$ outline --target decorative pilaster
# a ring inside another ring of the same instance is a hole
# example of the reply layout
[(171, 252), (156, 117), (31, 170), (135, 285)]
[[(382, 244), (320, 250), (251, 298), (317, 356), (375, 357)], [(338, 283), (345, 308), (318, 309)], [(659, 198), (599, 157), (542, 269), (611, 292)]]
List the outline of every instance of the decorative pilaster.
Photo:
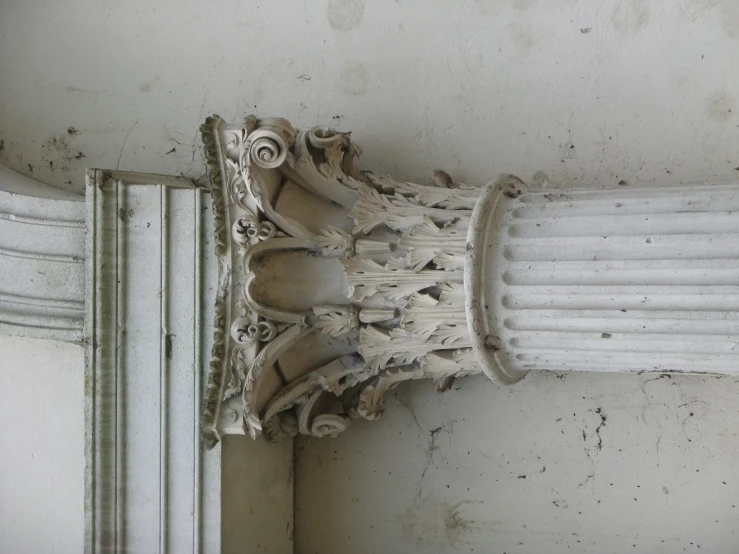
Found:
[(212, 303), (202, 301), (209, 283), (215, 282), (215, 272), (203, 245), (212, 248), (204, 232), (210, 222), (201, 190), (184, 178), (100, 170), (87, 170), (87, 255), (85, 259), (87, 297), (85, 318), (86, 346), (85, 390), (86, 448), (85, 494), (85, 553), (157, 551), (161, 552), (220, 553), (221, 499), (221, 450), (204, 451), (199, 423), (203, 400), (203, 385), (211, 327), (203, 321), (203, 314), (212, 318)]

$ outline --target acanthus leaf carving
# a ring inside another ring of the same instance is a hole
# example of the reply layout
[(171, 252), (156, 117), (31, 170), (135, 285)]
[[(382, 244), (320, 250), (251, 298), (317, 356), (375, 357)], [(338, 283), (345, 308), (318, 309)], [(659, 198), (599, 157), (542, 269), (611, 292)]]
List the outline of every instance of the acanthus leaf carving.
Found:
[[(202, 128), (213, 194), (217, 252), (224, 275), (217, 296), (213, 354), (203, 415), (210, 445), (224, 433), (264, 434), (272, 441), (299, 433), (331, 437), (346, 429), (352, 417), (378, 417), (386, 392), (407, 379), (430, 378), (441, 381), (476, 371), (476, 365), (461, 353), (471, 348), (464, 316), (463, 264), (466, 248), (466, 231), (479, 189), (456, 183), (443, 171), (434, 171), (433, 186), (397, 182), (388, 177), (359, 171), (354, 163), (361, 149), (351, 142), (349, 134), (318, 126), (302, 132), (283, 119), (247, 117), (241, 126), (227, 125), (215, 115)], [(318, 291), (310, 308), (270, 304), (278, 296), (262, 293), (299, 276), (270, 274), (274, 259), (290, 260), (296, 253), (331, 265), (340, 261), (346, 281), (328, 280), (323, 284), (331, 293)], [(355, 225), (350, 233), (333, 224), (311, 225), (281, 210), (280, 192), (296, 185), (333, 206), (342, 206)], [(317, 368), (283, 371), (278, 360), (299, 343), (338, 349), (331, 362)], [(338, 291), (346, 298), (336, 303)]]
[(464, 290), (461, 283), (451, 282), (439, 284), (440, 293), (439, 300), (445, 303), (451, 303), (464, 306), (465, 301)]
[(323, 333), (327, 333), (337, 337), (346, 333), (359, 327), (359, 317), (358, 310), (353, 306), (321, 306), (319, 307), (314, 307), (313, 311), (319, 318), (315, 325)]
[(391, 259), (384, 265), (367, 258), (341, 259), (344, 266), (349, 284), (349, 295), (352, 300), (361, 301), (378, 293), (390, 300), (402, 300), (423, 289), (447, 282), (462, 282), (463, 276), (461, 272), (417, 271), (405, 269), (405, 262), (398, 259)]
[(423, 222), (406, 232), (398, 243), (408, 251), (408, 263), (415, 271), (419, 271), (427, 266), (430, 262), (434, 262), (438, 268), (448, 270), (462, 270), (464, 263), (464, 257), (466, 249), (466, 227), (459, 222), (453, 221), (441, 228), (428, 217), (424, 216)]
[(435, 345), (431, 342), (400, 329), (393, 329), (386, 333), (370, 325), (360, 331), (359, 351), (367, 362), (370, 369), (375, 373), (389, 365), (392, 360), (392, 365), (398, 365), (411, 364), (430, 351), (434, 350)]
[(223, 394), (224, 401), (239, 394), (242, 390), (249, 366), (245, 358), (245, 347), (235, 348), (232, 352), (230, 361), (231, 375), (226, 389)]
[(462, 184), (451, 189), (451, 179), (445, 174), (446, 178), (433, 179), (438, 183), (450, 183), (445, 186), (430, 186), (406, 182), (399, 182), (386, 175), (375, 175), (368, 172), (368, 177), (375, 186), (386, 192), (390, 192), (412, 197), (421, 205), (429, 207), (439, 207), (454, 210), (472, 209), (480, 194), (480, 188)]
[(320, 126), (298, 134), (293, 155), (287, 158), (286, 175), (307, 188), (337, 204), (349, 208), (356, 202), (360, 190), (368, 186), (364, 178), (354, 166), (353, 160), (358, 153), (349, 140), (349, 133), (340, 133), (327, 127)]
[(382, 415), (383, 411), (384, 399), (387, 392), (398, 386), (402, 382), (423, 377), (423, 371), (416, 366), (401, 366), (387, 369), (382, 371), (365, 385), (360, 391), (356, 397), (355, 406), (355, 415), (370, 420), (376, 419)]
[(344, 231), (333, 226), (331, 226), (325, 229), (322, 229), (316, 240), (320, 248), (322, 248), (327, 255), (339, 257), (342, 256), (350, 257), (354, 255), (354, 248), (355, 240), (354, 236)]
[(449, 352), (432, 352), (423, 357), (420, 362), (420, 367), (424, 373), (424, 377), (433, 379), (438, 383), (450, 377), (461, 377), (483, 373), (476, 358), (471, 348), (465, 348)]
[(445, 344), (464, 339), (469, 336), (466, 326), (466, 316), (463, 305), (436, 300), (432, 296), (425, 294), (414, 294), (406, 307), (401, 323), (403, 328), (410, 333), (419, 335), (425, 340), (435, 340)]

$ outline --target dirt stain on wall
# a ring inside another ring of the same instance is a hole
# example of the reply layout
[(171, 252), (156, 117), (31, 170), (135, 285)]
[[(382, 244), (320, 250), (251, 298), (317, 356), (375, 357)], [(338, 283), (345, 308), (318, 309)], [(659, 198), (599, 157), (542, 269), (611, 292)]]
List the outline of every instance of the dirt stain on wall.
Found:
[(357, 27), (361, 22), (364, 12), (364, 3), (360, 0), (330, 0), (327, 7), (327, 17), (331, 27), (339, 31), (347, 31)]
[(726, 3), (722, 8), (720, 15), (720, 19), (721, 25), (726, 35), (731, 38), (739, 38), (739, 5), (735, 2), (730, 3)]
[(344, 94), (354, 96), (363, 96), (366, 92), (369, 81), (368, 73), (363, 64), (358, 62), (348, 62), (344, 67), (340, 75), (340, 89)]
[(732, 118), (734, 111), (734, 97), (722, 90), (717, 90), (708, 97), (706, 104), (706, 115), (708, 119), (717, 123), (725, 123)]
[(482, 15), (497, 15), (506, 9), (511, 9), (522, 12), (534, 7), (535, 7), (539, 0), (475, 0), (474, 7), (477, 12)]
[(527, 55), (533, 47), (535, 43), (535, 36), (530, 26), (514, 21), (507, 28), (510, 34), (511, 42), (514, 46), (517, 52), (522, 55)]
[[(81, 166), (85, 164), (84, 159), (86, 157), (84, 153), (76, 143), (76, 137), (81, 133), (74, 127), (70, 126), (65, 133), (60, 134), (49, 137), (42, 145), (41, 154), (41, 165), (36, 165), (28, 164), (29, 173), (38, 168), (48, 168), (52, 173), (57, 172), (62, 172), (67, 180), (74, 176), (74, 171)], [(71, 181), (67, 184), (72, 184)]]
[(160, 76), (157, 76), (152, 79), (146, 82), (139, 83), (138, 86), (140, 91), (144, 93), (148, 93), (152, 91), (155, 86), (161, 82)]
[(462, 514), (461, 509), (465, 504), (470, 504), (470, 501), (454, 502), (431, 496), (427, 497), (416, 497), (409, 507), (399, 520), (402, 533), (406, 540), (426, 549), (452, 547), (463, 542), (466, 535), (474, 531), (476, 527), (473, 521), (469, 520)]
[(645, 0), (629, 0), (629, 1), (618, 4), (614, 9), (611, 15), (611, 23), (618, 32), (624, 35), (635, 35), (646, 27), (650, 18), (650, 13)]

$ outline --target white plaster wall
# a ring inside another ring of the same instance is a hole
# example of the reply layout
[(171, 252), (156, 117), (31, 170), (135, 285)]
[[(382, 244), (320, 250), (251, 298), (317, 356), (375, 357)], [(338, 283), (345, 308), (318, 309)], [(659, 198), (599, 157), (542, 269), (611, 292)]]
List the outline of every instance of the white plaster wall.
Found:
[[(365, 148), (364, 166), (410, 179), (424, 179), (435, 166), (459, 179), (481, 183), (503, 170), (529, 180), (536, 170), (545, 169), (553, 182), (610, 186), (735, 179), (739, 174), (739, 4), (731, 0), (598, 0), (593, 2), (528, 0), (434, 0), (198, 1), (0, 0), (0, 162), (48, 183), (80, 191), (85, 166), (203, 176), (198, 124), (213, 111), (233, 121), (248, 113), (285, 115), (301, 126), (327, 122), (350, 131)], [(476, 379), (439, 398), (429, 385), (410, 385), (391, 403), (383, 421), (357, 426), (337, 441), (301, 441), (297, 475), (297, 552), (314, 552), (499, 552), (733, 552), (738, 490), (729, 469), (737, 454), (736, 383), (730, 379), (677, 377), (648, 382), (649, 376), (568, 376), (561, 380), (546, 373), (507, 389)], [(608, 418), (597, 449), (598, 406)], [(58, 364), (72, 363), (72, 356), (58, 355)]]
[(83, 537), (84, 420), (83, 348), (77, 345), (34, 339), (24, 339), (0, 335), (0, 479), (0, 552), (18, 554), (63, 554), (82, 551)]
[(739, 379), (714, 377), (557, 373), (532, 374), (514, 386), (497, 385), (480, 376), (458, 381), (452, 390), (439, 396), (430, 384), (403, 385), (388, 401), (386, 413), (380, 421), (358, 423), (337, 440), (301, 440), (297, 449), (296, 543), (301, 554), (332, 554), (355, 553), (420, 554), (461, 552), (504, 553), (635, 553), (668, 554), (679, 552), (733, 554), (739, 550), (739, 480), (735, 469), (739, 450)]
[(535, 170), (544, 169), (554, 181), (605, 184), (730, 178), (737, 166), (739, 4), (731, 0), (598, 0), (593, 2), (528, 0), (416, 0), (214, 1), (184, 0), (101, 2), (94, 0), (0, 0), (0, 140), (4, 141), (0, 162), (51, 184), (80, 190), (85, 166), (202, 176), (198, 124), (213, 111), (233, 121), (250, 112), (285, 115), (301, 126), (327, 122), (351, 130), (365, 145), (364, 165), (410, 178), (423, 178), (436, 166), (463, 180), (483, 182), (503, 170), (529, 179)]

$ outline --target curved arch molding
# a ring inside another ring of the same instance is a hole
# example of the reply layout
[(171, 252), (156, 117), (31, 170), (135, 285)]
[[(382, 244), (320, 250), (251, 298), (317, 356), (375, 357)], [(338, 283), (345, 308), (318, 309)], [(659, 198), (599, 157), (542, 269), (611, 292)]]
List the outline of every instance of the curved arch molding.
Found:
[(30, 179), (4, 166), (0, 166), (0, 333), (75, 342), (82, 342), (85, 300), (84, 277), (85, 243), (85, 210), (84, 197), (71, 194)]

